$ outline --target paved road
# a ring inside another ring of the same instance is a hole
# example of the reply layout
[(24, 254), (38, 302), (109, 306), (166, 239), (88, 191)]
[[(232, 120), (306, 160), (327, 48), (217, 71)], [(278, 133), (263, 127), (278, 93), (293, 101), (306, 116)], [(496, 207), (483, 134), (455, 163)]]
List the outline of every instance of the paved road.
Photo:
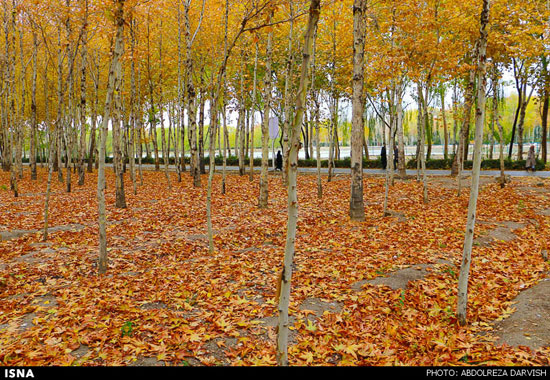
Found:
[[(505, 175), (508, 175), (516, 177), (535, 177), (546, 178), (550, 177), (550, 171), (546, 171), (530, 172), (518, 170), (511, 170), (509, 171), (505, 171)], [(429, 176), (450, 176), (450, 170), (426, 170), (426, 174)], [(480, 175), (487, 176), (495, 176), (500, 175), (500, 170), (482, 170)], [(362, 171), (366, 174), (376, 175), (377, 174), (385, 174), (385, 171), (381, 169), (365, 169)], [(334, 170), (335, 173), (350, 173), (350, 169), (339, 168)], [(299, 168), (299, 171), (311, 171), (316, 173), (316, 168)], [(416, 170), (406, 170), (407, 175), (412, 175), (416, 176), (417, 172)], [(462, 175), (471, 176), (471, 170), (464, 170)], [(323, 168), (325, 171), (321, 173), (328, 173), (328, 168)]]

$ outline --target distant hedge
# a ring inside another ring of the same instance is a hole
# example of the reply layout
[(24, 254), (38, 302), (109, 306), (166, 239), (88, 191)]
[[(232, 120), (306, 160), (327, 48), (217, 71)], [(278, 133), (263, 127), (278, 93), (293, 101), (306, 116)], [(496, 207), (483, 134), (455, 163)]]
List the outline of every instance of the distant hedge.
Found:
[[(450, 170), (452, 165), (452, 158), (447, 159), (434, 159), (426, 160), (426, 169), (437, 170)], [(525, 170), (525, 160), (514, 161), (506, 159), (504, 162), (506, 170)], [(486, 159), (482, 161), (481, 169), (490, 170), (500, 170), (500, 159)], [(368, 169), (382, 169), (382, 164), (380, 158), (373, 160), (363, 160), (363, 168)], [(312, 168), (317, 167), (317, 163), (316, 159), (299, 159), (298, 162), (299, 167), (308, 167)], [(341, 160), (334, 160), (334, 168), (350, 168), (351, 164), (351, 160), (349, 157)], [(238, 157), (232, 156), (228, 156), (226, 159), (227, 166), (238, 166), (239, 162)], [(407, 169), (416, 169), (417, 166), (416, 159), (410, 159), (406, 165)], [(141, 164), (154, 164), (156, 160), (152, 157), (144, 157)], [(536, 165), (535, 169), (539, 171), (545, 169), (544, 163), (540, 160), (536, 160)], [(464, 162), (464, 169), (471, 170), (474, 161), (468, 160)], [(223, 157), (216, 155), (215, 160), (216, 165), (223, 165)], [(254, 164), (255, 168), (261, 166), (261, 158), (254, 158)], [(321, 167), (328, 168), (328, 160), (321, 160)], [(112, 163), (113, 157), (106, 157), (106, 163)], [(175, 159), (171, 156), (170, 161), (171, 166), (175, 164)], [(245, 156), (245, 165), (249, 166), (249, 159)], [(204, 158), (205, 165), (208, 165), (210, 159)], [(159, 164), (164, 165), (163, 159), (159, 157)], [(186, 164), (189, 164), (189, 157), (185, 157)], [(273, 166), (271, 160), (268, 160), (269, 166)], [(23, 162), (28, 163), (28, 158), (24, 158)]]
[[(426, 169), (441, 169), (439, 170), (451, 169), (452, 163), (452, 159), (432, 159), (426, 161)], [(506, 170), (525, 170), (526, 160), (521, 160), (515, 161), (504, 159), (504, 165)], [(481, 164), (481, 170), (500, 170), (500, 159), (484, 159)], [(407, 162), (407, 169), (416, 169), (417, 165), (416, 159), (412, 159)], [(535, 170), (544, 170), (546, 165), (540, 160), (536, 160)], [(473, 166), (473, 160), (468, 160), (464, 162), (464, 169), (471, 170)]]

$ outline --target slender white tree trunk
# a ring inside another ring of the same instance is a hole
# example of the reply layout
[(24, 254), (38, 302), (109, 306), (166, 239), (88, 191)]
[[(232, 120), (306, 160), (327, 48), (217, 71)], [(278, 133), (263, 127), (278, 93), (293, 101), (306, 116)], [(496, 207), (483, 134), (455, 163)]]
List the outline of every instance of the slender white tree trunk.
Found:
[(403, 86), (401, 81), (397, 85), (396, 103), (396, 116), (398, 144), (398, 165), (397, 169), (400, 177), (405, 179), (406, 175), (406, 160), (404, 140), (403, 121)]
[(116, 80), (118, 75), (120, 75), (120, 64), (119, 60), (122, 55), (123, 46), (124, 14), (123, 8), (125, 0), (116, 0), (117, 8), (115, 13), (116, 33), (114, 52), (112, 58), (109, 71), (107, 92), (100, 134), (99, 157), (98, 184), (99, 233), (99, 256), (98, 269), (100, 274), (104, 274), (107, 268), (106, 222), (105, 187), (105, 152), (108, 124), (110, 116)]
[(470, 195), (464, 244), (463, 254), (458, 283), (457, 315), (460, 326), (467, 324), (467, 311), (468, 289), (469, 271), (471, 263), (471, 257), (476, 217), (477, 202), (479, 187), (480, 168), (482, 159), (481, 154), (485, 113), (485, 94), (486, 80), (485, 76), (486, 68), (487, 27), (489, 15), (489, 0), (483, 0), (483, 8), (481, 14), (477, 76), (477, 100), (476, 109), (474, 153), (474, 157)]
[(80, 115), (80, 138), (78, 166), (78, 172), (79, 176), (78, 185), (80, 186), (84, 185), (85, 178), (84, 159), (86, 144), (86, 104), (87, 100), (86, 93), (86, 81), (87, 75), (86, 71), (87, 61), (87, 27), (88, 5), (88, 1), (84, 1), (85, 9), (84, 21), (82, 37), (81, 58), (81, 72), (79, 113)]
[(299, 137), (306, 101), (309, 63), (311, 55), (313, 40), (315, 35), (314, 31), (318, 22), (320, 11), (320, 0), (311, 0), (308, 24), (304, 37), (303, 58), (300, 81), (296, 101), (296, 111), (291, 130), (289, 130), (290, 144), (288, 178), (288, 209), (287, 232), (284, 260), (280, 286), (280, 294), (278, 306), (279, 315), (277, 332), (277, 351), (276, 355), (278, 365), (284, 366), (288, 365), (288, 335), (289, 319), (288, 312), (290, 300), (291, 281), (298, 213), (297, 184), (297, 168), (299, 144)]
[(320, 139), (320, 123), (319, 119), (320, 115), (320, 104), (318, 92), (315, 88), (315, 80), (316, 66), (315, 61), (317, 28), (316, 27), (312, 51), (312, 73), (311, 92), (314, 104), (314, 116), (315, 138), (316, 151), (317, 171), (317, 195), (318, 199), (322, 199), (322, 189), (321, 166)]
[(37, 33), (33, 30), (33, 54), (32, 58), (33, 62), (32, 83), (31, 102), (31, 119), (30, 142), (30, 171), (32, 181), (37, 179), (36, 165), (37, 147), (36, 141), (37, 136), (37, 105), (36, 101), (37, 79), (37, 66), (38, 44)]
[(250, 140), (249, 147), (250, 145), (249, 164), (250, 168), (249, 173), (249, 181), (252, 182), (254, 173), (254, 140), (255, 118), (256, 107), (257, 85), (257, 77), (258, 55), (258, 43), (256, 40), (255, 47), (255, 59), (254, 64), (253, 85), (253, 89), (251, 103), (251, 110), (250, 114), (251, 118), (250, 127)]
[(351, 185), (350, 208), (349, 212), (351, 220), (362, 221), (365, 219), (363, 194), (363, 160), (362, 153), (364, 133), (363, 115), (364, 109), (363, 93), (364, 81), (364, 57), (365, 35), (365, 15), (367, 0), (355, 0), (353, 7), (353, 49), (352, 108), (351, 145)]
[(49, 207), (50, 198), (51, 190), (51, 184), (55, 154), (55, 148), (56, 134), (55, 130), (51, 130), (48, 124), (49, 140), (49, 145), (48, 168), (48, 174), (46, 194), (45, 198), (44, 213), (44, 222), (43, 237), (43, 241), (46, 241), (48, 237)]
[[(288, 130), (291, 122), (290, 93), (289, 89), (291, 80), (293, 57), (292, 51), (293, 33), (294, 19), (293, 21), (294, 11), (292, 1), (289, 3), (291, 20), (289, 26), (288, 48), (287, 55), (287, 65), (285, 77), (284, 98), (284, 124), (282, 132), (283, 139), (283, 182), (286, 187), (288, 184), (288, 169), (287, 171), (289, 150), (288, 147)], [(274, 161), (275, 155), (273, 158), (273, 163)]]
[[(259, 208), (268, 208), (268, 173), (269, 127), (269, 120), (271, 105), (271, 95), (272, 87), (271, 83), (272, 71), (271, 67), (272, 61), (272, 51), (273, 31), (271, 30), (268, 35), (266, 54), (266, 60), (264, 92), (264, 119), (262, 125), (262, 162), (260, 182)], [(273, 15), (272, 11), (270, 18), (271, 19)]]
[(426, 130), (425, 126), (426, 124), (426, 120), (425, 115), (427, 114), (425, 111), (425, 107), (427, 107), (427, 102), (423, 95), (421, 86), (418, 83), (419, 109), (419, 119), (420, 149), (419, 156), (423, 187), (423, 202), (426, 203), (428, 202), (427, 186), (426, 171), (426, 159), (425, 152)]

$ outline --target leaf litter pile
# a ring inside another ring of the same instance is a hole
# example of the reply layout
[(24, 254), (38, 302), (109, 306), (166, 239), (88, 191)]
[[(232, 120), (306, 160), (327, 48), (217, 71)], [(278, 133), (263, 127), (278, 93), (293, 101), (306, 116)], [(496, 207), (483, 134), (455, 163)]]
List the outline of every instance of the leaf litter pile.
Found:
[[(134, 196), (131, 182), (125, 182), (127, 210), (114, 207), (114, 175), (107, 173), (107, 234), (109, 266), (106, 276), (97, 275), (98, 231), (95, 175), (87, 175), (85, 185), (66, 194), (63, 183), (52, 180), (48, 241), (42, 242), (43, 214), (47, 174), (43, 169), (35, 182), (26, 177), (19, 181), (20, 197), (14, 198), (8, 187), (0, 188), (0, 364), (10, 366), (37, 365), (275, 365), (277, 306), (275, 302), (276, 282), (282, 263), (286, 233), (286, 192), (280, 176), (269, 176), (269, 209), (257, 208), (259, 177), (250, 182), (247, 176), (227, 175), (227, 194), (221, 195), (221, 175), (214, 176), (212, 203), (215, 253), (209, 254), (206, 227), (206, 175), (202, 179), (202, 188), (195, 189), (187, 176), (179, 183), (173, 175), (171, 192), (162, 172), (143, 172), (143, 182)], [(323, 200), (317, 199), (316, 176), (299, 176), (299, 217), (290, 308), (291, 322), (289, 360), (294, 365), (550, 365), (549, 341), (539, 347), (506, 344), (498, 339), (494, 325), (515, 314), (515, 297), (547, 279), (546, 242), (550, 236), (549, 183), (533, 178), (515, 179), (504, 189), (489, 181), (480, 190), (469, 290), (467, 327), (460, 327), (455, 316), (457, 288), (468, 202), (468, 188), (457, 198), (456, 189), (434, 181), (429, 187), (429, 204), (423, 204), (421, 183), (397, 180), (388, 197), (391, 215), (383, 218), (384, 177), (364, 177), (366, 222), (349, 221), (349, 176), (339, 176), (323, 184)], [(416, 274), (400, 285), (390, 283), (403, 273)], [(1, 172), (0, 183), (9, 183), (9, 173)], [(510, 225), (509, 236), (494, 233)]]

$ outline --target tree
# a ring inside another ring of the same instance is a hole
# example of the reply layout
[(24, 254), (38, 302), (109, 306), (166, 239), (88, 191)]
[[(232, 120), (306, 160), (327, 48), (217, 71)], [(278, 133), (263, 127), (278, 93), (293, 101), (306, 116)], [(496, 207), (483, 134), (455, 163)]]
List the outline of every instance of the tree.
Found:
[[(261, 126), (262, 136), (262, 160), (260, 180), (259, 208), (268, 208), (268, 166), (269, 132), (269, 127), (271, 107), (271, 98), (272, 86), (271, 82), (272, 78), (272, 56), (273, 30), (270, 30), (267, 38), (266, 55), (266, 61), (264, 85), (264, 105), (262, 127)], [(270, 16), (267, 18), (269, 23), (273, 17), (274, 10), (271, 10)]]
[(458, 285), (457, 312), (458, 321), (462, 325), (466, 324), (468, 285), (469, 271), (471, 263), (471, 257), (476, 216), (477, 201), (479, 189), (479, 181), (481, 162), (481, 151), (483, 140), (483, 128), (485, 119), (486, 53), (488, 34), (487, 29), (490, 7), (489, 0), (483, 0), (483, 6), (480, 18), (480, 34), (479, 38), (477, 60), (478, 62), (476, 71), (477, 79), (477, 96), (475, 128), (474, 159), (469, 203), (462, 261), (460, 271)]
[(297, 181), (297, 167), (299, 144), (299, 135), (306, 103), (308, 77), (313, 41), (320, 13), (320, 0), (311, 0), (307, 28), (304, 36), (303, 55), (300, 81), (296, 100), (294, 120), (291, 128), (288, 132), (290, 145), (288, 175), (288, 196), (287, 203), (288, 207), (287, 232), (285, 251), (280, 287), (280, 294), (278, 308), (279, 313), (277, 333), (277, 364), (284, 366), (288, 365), (288, 353), (287, 349), (289, 320), (288, 315), (288, 309), (290, 301), (290, 292), (296, 233), (298, 216)]
[(123, 37), (125, 20), (124, 19), (124, 6), (125, 0), (114, 0), (115, 10), (114, 19), (116, 30), (115, 42), (109, 71), (106, 98), (103, 113), (103, 117), (100, 132), (99, 159), (98, 185), (99, 233), (99, 255), (98, 270), (100, 274), (104, 274), (107, 269), (107, 253), (106, 230), (105, 190), (105, 154), (108, 125), (112, 109), (115, 92), (115, 85), (117, 80), (120, 80), (121, 70), (121, 64), (120, 60), (123, 52)]
[(363, 185), (363, 171), (362, 164), (363, 160), (362, 153), (364, 133), (363, 113), (364, 105), (363, 95), (364, 77), (364, 66), (365, 22), (364, 17), (367, 1), (365, 0), (356, 0), (353, 7), (354, 21), (354, 38), (353, 73), (352, 84), (353, 88), (352, 105), (352, 129), (351, 152), (351, 186), (350, 209), (350, 216), (352, 220), (364, 220)]

